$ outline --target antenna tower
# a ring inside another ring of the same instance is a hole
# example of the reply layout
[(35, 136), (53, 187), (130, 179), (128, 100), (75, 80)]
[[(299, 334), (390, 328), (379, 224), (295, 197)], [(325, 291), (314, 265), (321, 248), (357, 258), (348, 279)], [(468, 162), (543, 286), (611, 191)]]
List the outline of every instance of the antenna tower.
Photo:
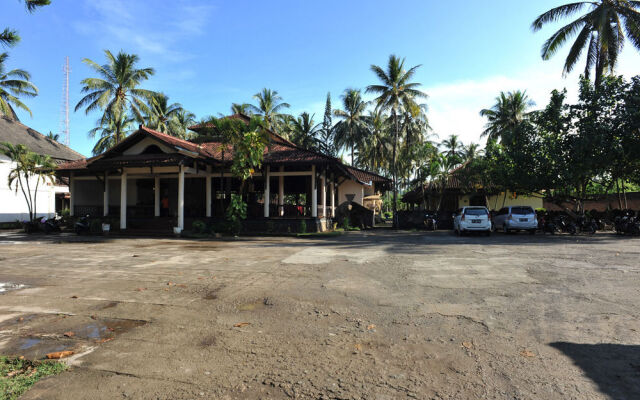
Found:
[(69, 111), (69, 77), (71, 70), (69, 63), (69, 58), (67, 55), (65, 58), (65, 63), (63, 66), (64, 79), (63, 80), (63, 93), (61, 110), (60, 129), (60, 136), (62, 137), (64, 145), (69, 146), (70, 144)]

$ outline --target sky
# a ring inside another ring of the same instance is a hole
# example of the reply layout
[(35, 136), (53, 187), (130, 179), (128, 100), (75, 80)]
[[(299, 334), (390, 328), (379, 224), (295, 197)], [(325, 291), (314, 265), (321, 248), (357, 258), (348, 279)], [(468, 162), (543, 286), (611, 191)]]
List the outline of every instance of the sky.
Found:
[[(264, 87), (276, 90), (291, 107), (288, 111), (295, 115), (305, 111), (315, 114), (315, 122), (321, 122), (327, 93), (331, 93), (334, 108), (340, 107), (340, 96), (346, 88), (363, 88), (377, 81), (370, 69), (371, 64), (384, 66), (390, 54), (405, 57), (407, 67), (420, 65), (414, 79), (427, 95), (428, 116), (434, 132), (441, 139), (456, 133), (464, 143), (479, 142), (484, 123), (478, 111), (491, 107), (500, 91), (525, 90), (538, 107), (545, 107), (552, 89), (567, 88), (570, 99), (575, 99), (582, 62), (571, 75), (562, 76), (562, 67), (569, 47), (564, 48), (549, 62), (540, 58), (540, 45), (561, 25), (554, 25), (534, 34), (529, 27), (537, 15), (568, 0), (507, 0), (443, 2), (439, 0), (292, 1), (152, 0), (53, 0), (51, 5), (29, 15), (19, 0), (4, 0), (1, 7), (0, 28), (10, 27), (18, 30), (23, 41), (9, 50), (8, 69), (21, 68), (30, 72), (40, 94), (36, 98), (24, 100), (33, 113), (17, 112), (22, 122), (43, 133), (60, 132), (63, 100), (63, 66), (66, 55), (70, 58), (70, 116), (71, 148), (89, 157), (94, 141), (86, 135), (95, 125), (100, 114), (73, 110), (81, 97), (81, 79), (96, 76), (82, 61), (86, 58), (105, 64), (104, 49), (134, 53), (140, 56), (139, 67), (153, 67), (157, 73), (141, 87), (164, 93), (200, 118), (211, 115), (228, 114), (231, 103), (253, 102), (252, 96)], [(640, 53), (627, 43), (616, 72), (629, 77), (640, 73)]]

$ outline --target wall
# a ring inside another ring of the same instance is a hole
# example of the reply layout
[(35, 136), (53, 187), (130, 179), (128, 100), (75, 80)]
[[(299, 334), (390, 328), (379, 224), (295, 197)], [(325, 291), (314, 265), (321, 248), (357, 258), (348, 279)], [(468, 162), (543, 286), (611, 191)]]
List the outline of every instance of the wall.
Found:
[[(543, 207), (543, 200), (541, 197), (533, 196), (518, 195), (514, 198), (511, 192), (507, 192), (506, 197), (504, 192), (497, 195), (488, 196), (488, 202), (487, 207), (491, 210), (497, 210), (507, 206), (529, 206), (535, 209)], [(475, 196), (472, 194), (459, 195), (459, 207), (468, 206), (470, 203), (470, 199)]]
[(163, 152), (167, 153), (171, 153), (175, 152), (165, 145), (156, 140), (147, 137), (124, 151), (123, 152), (124, 155), (135, 155), (139, 154), (146, 149), (149, 145), (155, 145), (159, 147)]
[[(24, 221), (29, 219), (28, 209), (26, 201), (23, 194), (19, 188), (16, 194), (15, 187), (15, 182), (10, 189), (8, 185), (8, 176), (11, 170), (15, 167), (15, 163), (5, 156), (0, 155), (0, 222), (14, 222), (17, 220)], [(36, 210), (39, 216), (46, 216), (51, 217), (55, 215), (55, 192), (66, 191), (64, 187), (57, 187), (50, 183), (44, 183), (40, 182), (36, 200)], [(34, 188), (36, 183), (35, 179), (31, 179), (29, 184)], [(34, 189), (31, 194), (35, 194)]]
[(364, 189), (365, 186), (359, 183), (349, 179), (344, 182), (338, 186), (338, 200), (337, 205), (339, 205), (347, 201), (348, 201), (346, 195), (351, 194), (355, 195), (353, 201), (359, 204), (363, 205)]

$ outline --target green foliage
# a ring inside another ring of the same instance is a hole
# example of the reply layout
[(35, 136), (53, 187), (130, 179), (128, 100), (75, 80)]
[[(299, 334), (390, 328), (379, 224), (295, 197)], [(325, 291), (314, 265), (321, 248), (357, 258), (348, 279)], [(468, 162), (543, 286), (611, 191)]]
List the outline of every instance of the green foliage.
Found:
[(59, 362), (47, 361), (41, 362), (25, 360), (0, 356), (0, 398), (8, 400), (16, 400), (40, 379), (44, 377), (61, 373), (67, 368), (65, 364)]
[(205, 222), (199, 220), (195, 220), (192, 224), (192, 230), (193, 232), (198, 234), (205, 233), (207, 226)]
[(306, 233), (307, 231), (307, 224), (305, 220), (304, 219), (300, 221), (300, 232), (298, 233)]
[(242, 222), (247, 216), (247, 204), (243, 200), (241, 195), (236, 194), (232, 194), (230, 203), (226, 211), (226, 216), (230, 226), (231, 233), (235, 235), (239, 234), (242, 228)]
[(13, 107), (21, 109), (27, 112), (32, 116), (32, 112), (20, 99), (20, 97), (35, 97), (38, 93), (38, 89), (34, 84), (30, 82), (31, 76), (27, 71), (20, 69), (7, 70), (5, 65), (6, 61), (9, 57), (7, 53), (0, 53), (0, 115), (5, 115), (11, 118), (16, 119)]
[(98, 234), (102, 233), (102, 226), (103, 220), (99, 218), (94, 218), (89, 221), (89, 229), (90, 233), (94, 234)]
[[(9, 28), (5, 28), (0, 34), (0, 45), (11, 47), (15, 45), (20, 41), (20, 37), (16, 31)], [(37, 8), (51, 4), (51, 0), (24, 0), (25, 6), (28, 12), (33, 13)]]
[(347, 216), (343, 219), (342, 224), (342, 226), (345, 231), (349, 231), (351, 229), (350, 220), (349, 216)]

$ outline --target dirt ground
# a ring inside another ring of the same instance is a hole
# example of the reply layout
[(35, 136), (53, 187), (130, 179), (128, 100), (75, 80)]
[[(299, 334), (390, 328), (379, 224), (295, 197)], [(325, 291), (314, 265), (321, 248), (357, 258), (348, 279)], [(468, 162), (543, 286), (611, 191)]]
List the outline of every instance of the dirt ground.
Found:
[(23, 399), (400, 399), (640, 399), (640, 240), (601, 233), (591, 237), (507, 235), (458, 238), (445, 231), (432, 233), (370, 231), (323, 238), (256, 238), (209, 241), (158, 239), (111, 239), (50, 236), (25, 238), (15, 234), (0, 233), (0, 282), (26, 285), (0, 294), (0, 353), (40, 358), (50, 351), (74, 350), (69, 371), (38, 382)]

